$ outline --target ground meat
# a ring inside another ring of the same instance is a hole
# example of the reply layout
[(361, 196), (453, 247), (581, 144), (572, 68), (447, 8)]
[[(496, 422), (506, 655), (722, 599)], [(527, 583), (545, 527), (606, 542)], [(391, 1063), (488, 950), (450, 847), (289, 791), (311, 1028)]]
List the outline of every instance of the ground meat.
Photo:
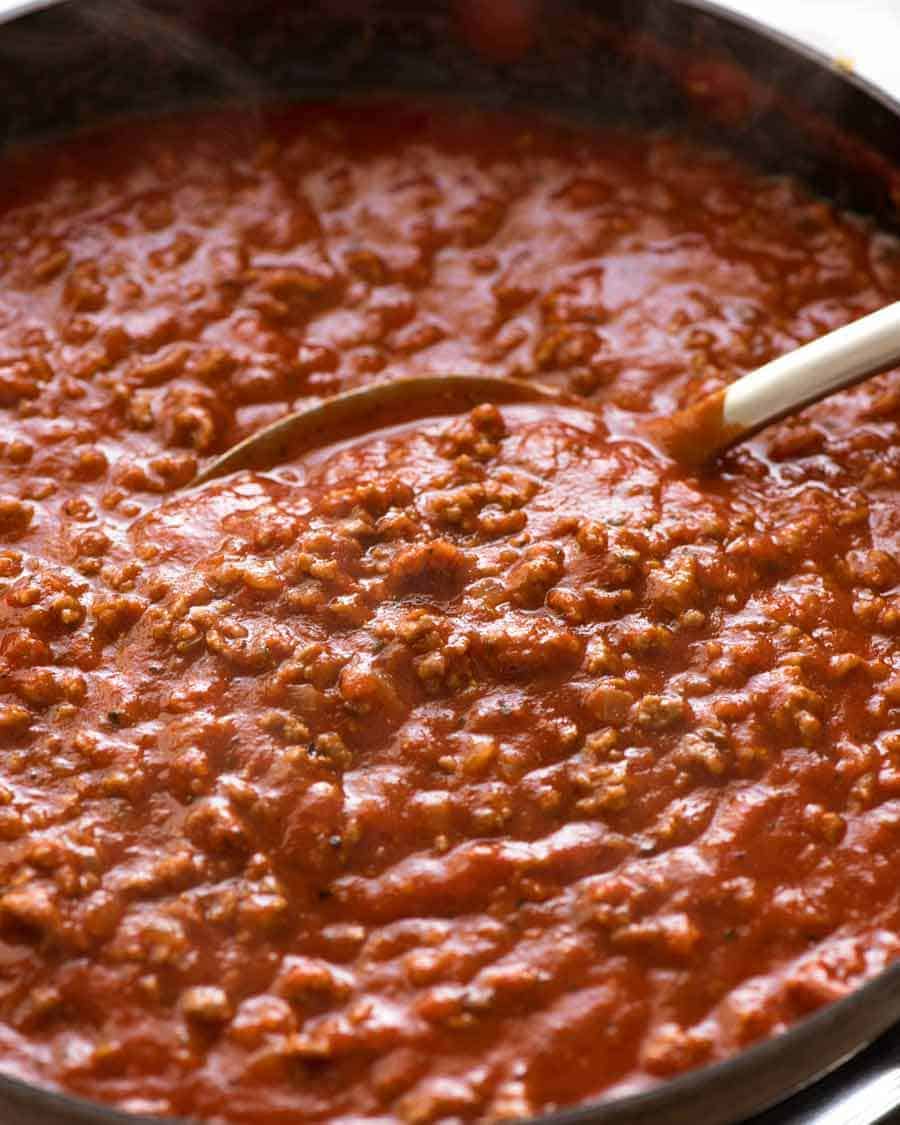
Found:
[[(622, 424), (668, 414), (786, 348), (900, 295), (900, 250), (888, 236), (724, 155), (671, 136), (582, 131), (490, 114), (370, 106), (266, 111), (248, 131), (230, 114), (143, 124), (17, 158), (0, 215), (0, 907), (2, 1069), (117, 1105), (222, 1121), (510, 1119), (652, 1082), (727, 1055), (846, 992), (900, 955), (900, 904), (890, 858), (899, 854), (900, 676), (897, 496), (900, 400), (892, 373), (765, 434), (707, 474), (682, 470)], [(486, 406), (384, 430), (270, 474), (242, 475), (179, 495), (212, 454), (311, 397), (393, 375), (479, 370), (541, 379), (592, 397), (597, 410)]]

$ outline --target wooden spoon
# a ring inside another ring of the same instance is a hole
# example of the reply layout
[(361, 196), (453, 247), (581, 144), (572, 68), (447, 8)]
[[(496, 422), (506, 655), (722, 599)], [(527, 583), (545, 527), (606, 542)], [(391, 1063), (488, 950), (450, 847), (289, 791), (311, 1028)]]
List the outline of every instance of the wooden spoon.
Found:
[(535, 383), (490, 376), (449, 374), (398, 379), (353, 390), (327, 399), (278, 420), (235, 445), (206, 466), (192, 482), (193, 486), (235, 471), (248, 469), (262, 471), (295, 458), (305, 452), (390, 425), (397, 425), (424, 417), (459, 414), (481, 403), (524, 403), (543, 402), (591, 408), (589, 404)]
[[(734, 443), (828, 395), (900, 363), (900, 302), (896, 302), (767, 364), (668, 419), (652, 423), (646, 429), (651, 438), (672, 457), (692, 466), (703, 464)], [(460, 413), (483, 402), (508, 403), (545, 402), (594, 409), (590, 403), (534, 383), (482, 375), (434, 375), (378, 383), (333, 397), (280, 419), (242, 441), (211, 462), (191, 483), (197, 485), (234, 471), (246, 469), (265, 470), (314, 449), (386, 426), (430, 416)]]
[(675, 459), (692, 466), (705, 463), (730, 446), (816, 401), (900, 363), (900, 300), (778, 358), (670, 417), (650, 425), (651, 436)]

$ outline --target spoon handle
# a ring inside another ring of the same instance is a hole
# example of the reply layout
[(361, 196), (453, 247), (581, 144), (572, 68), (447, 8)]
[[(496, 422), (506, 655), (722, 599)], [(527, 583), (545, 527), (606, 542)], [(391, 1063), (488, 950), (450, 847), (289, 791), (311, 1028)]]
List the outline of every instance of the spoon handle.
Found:
[(722, 407), (723, 428), (730, 444), (836, 391), (900, 363), (900, 300), (776, 359), (742, 378), (725, 389)]

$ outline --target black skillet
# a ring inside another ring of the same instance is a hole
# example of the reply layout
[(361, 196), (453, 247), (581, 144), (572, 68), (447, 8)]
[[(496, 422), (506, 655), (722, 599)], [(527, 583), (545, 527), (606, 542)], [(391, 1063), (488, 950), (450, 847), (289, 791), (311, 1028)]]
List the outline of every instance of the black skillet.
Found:
[[(449, 0), (127, 0), (21, 0), (0, 27), (0, 148), (119, 115), (224, 100), (252, 103), (273, 97), (320, 97), (384, 89), (429, 91), (494, 105), (524, 104), (580, 120), (633, 120), (643, 125), (687, 124), (699, 135), (737, 150), (774, 171), (795, 173), (822, 194), (900, 231), (900, 106), (835, 65), (781, 36), (700, 0), (536, 0), (538, 37), (529, 54), (503, 64), (479, 56), (461, 37)], [(661, 1084), (649, 1092), (543, 1116), (540, 1125), (688, 1125), (728, 1125), (767, 1110), (753, 1125), (868, 1125), (900, 1119), (900, 1028), (900, 976), (900, 963), (849, 996), (806, 1019), (791, 1030), (729, 1059)], [(0, 1125), (136, 1125), (141, 1119), (0, 1076)]]

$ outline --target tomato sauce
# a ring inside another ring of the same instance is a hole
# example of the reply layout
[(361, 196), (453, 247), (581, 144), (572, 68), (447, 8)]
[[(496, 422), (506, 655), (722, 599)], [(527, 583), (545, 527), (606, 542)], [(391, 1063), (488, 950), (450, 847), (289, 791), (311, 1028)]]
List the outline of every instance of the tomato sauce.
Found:
[[(900, 515), (900, 372), (879, 377), (775, 427), (705, 471), (681, 466), (640, 436), (647, 427), (789, 348), (900, 296), (900, 244), (864, 220), (682, 136), (569, 128), (533, 117), (380, 103), (210, 114), (125, 125), (5, 159), (0, 235), (0, 1068), (11, 1074), (138, 1112), (227, 1122), (508, 1120), (635, 1089), (732, 1054), (850, 991), (900, 956)], [(218, 451), (305, 402), (378, 379), (450, 372), (534, 378), (591, 400), (591, 406), (489, 405), (382, 428), (286, 465), (184, 489)]]

